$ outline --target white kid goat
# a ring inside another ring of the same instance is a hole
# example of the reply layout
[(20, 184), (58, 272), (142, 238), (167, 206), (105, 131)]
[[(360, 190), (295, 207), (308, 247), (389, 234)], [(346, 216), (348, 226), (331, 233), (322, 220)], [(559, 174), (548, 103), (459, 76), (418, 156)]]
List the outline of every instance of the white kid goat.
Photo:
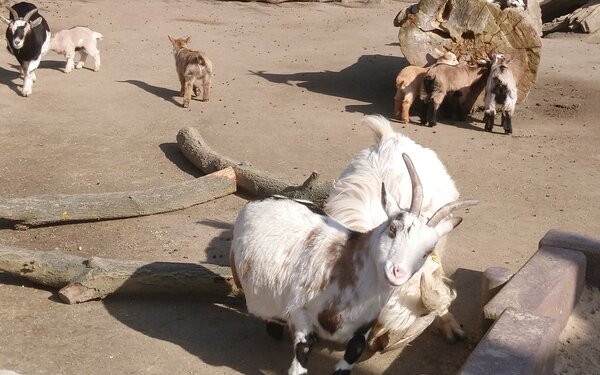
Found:
[[(403, 155), (407, 153), (414, 162), (423, 185), (423, 205), (421, 211), (423, 217), (434, 217), (440, 208), (459, 199), (459, 193), (452, 179), (435, 152), (416, 143), (409, 138), (393, 131), (389, 121), (381, 116), (367, 116), (364, 121), (376, 134), (376, 143), (368, 149), (364, 149), (357, 154), (335, 183), (325, 206), (325, 211), (350, 229), (362, 232), (370, 231), (388, 220), (388, 216), (378, 203), (380, 186), (382, 179), (388, 192), (401, 207), (408, 207), (415, 191), (411, 186), (410, 170), (404, 167)], [(455, 290), (447, 284), (439, 258), (447, 238), (441, 238), (436, 247), (434, 256), (427, 257), (425, 264), (408, 282), (396, 289), (376, 322), (368, 341), (370, 349), (382, 351), (403, 347), (419, 335), (439, 315), (440, 327), (449, 343), (464, 337), (464, 333), (448, 309), (456, 294)]]
[[(97, 47), (97, 40), (102, 40), (103, 36), (99, 33), (92, 30), (86, 27), (75, 27), (57, 32), (51, 39), (50, 49), (57, 53), (65, 55), (67, 62), (64, 72), (67, 73), (71, 72), (73, 68), (81, 69), (84, 65), (88, 55), (94, 57), (94, 71), (99, 71), (101, 66), (100, 53)], [(80, 53), (80, 60), (75, 64), (74, 60), (76, 51)]]
[(240, 212), (234, 227), (230, 261), (236, 283), (244, 290), (248, 312), (267, 321), (287, 324), (293, 337), (294, 356), (288, 375), (306, 374), (308, 357), (316, 337), (339, 343), (347, 343), (345, 355), (336, 366), (334, 374), (348, 374), (362, 353), (371, 327), (392, 294), (419, 270), (438, 241), (461, 222), (461, 218), (450, 218), (451, 212), (461, 207), (472, 205), (473, 201), (457, 201), (443, 207), (428, 220), (421, 215), (422, 191), (421, 184), (409, 157), (403, 156), (411, 178), (412, 198), (409, 210), (400, 209), (396, 201), (385, 190), (385, 185), (379, 182), (379, 209), (387, 216), (379, 225), (364, 233), (351, 230), (325, 214), (297, 201), (284, 198), (268, 198), (261, 201), (248, 203)]

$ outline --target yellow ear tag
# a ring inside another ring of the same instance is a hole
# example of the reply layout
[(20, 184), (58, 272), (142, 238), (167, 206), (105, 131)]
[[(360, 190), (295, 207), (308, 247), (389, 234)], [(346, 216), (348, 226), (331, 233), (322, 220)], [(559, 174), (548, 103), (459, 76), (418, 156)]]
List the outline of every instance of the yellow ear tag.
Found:
[(431, 254), (430, 256), (433, 261), (439, 265), (441, 265), (441, 262), (438, 256), (434, 254)]

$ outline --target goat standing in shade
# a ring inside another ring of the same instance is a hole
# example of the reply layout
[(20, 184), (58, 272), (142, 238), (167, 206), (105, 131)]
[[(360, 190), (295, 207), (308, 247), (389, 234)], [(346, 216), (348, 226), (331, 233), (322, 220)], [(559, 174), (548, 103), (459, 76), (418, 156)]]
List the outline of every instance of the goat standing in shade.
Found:
[(455, 201), (441, 208), (428, 220), (421, 216), (422, 190), (420, 181), (409, 157), (404, 155), (404, 160), (410, 174), (413, 194), (409, 211), (401, 209), (391, 195), (387, 194), (384, 185), (380, 183), (380, 205), (387, 219), (374, 228), (364, 233), (353, 231), (321, 212), (316, 212), (305, 205), (290, 199), (272, 198), (249, 203), (241, 210), (234, 227), (230, 260), (235, 281), (244, 291), (249, 312), (268, 321), (287, 322), (293, 338), (295, 356), (287, 373), (291, 375), (306, 374), (308, 357), (316, 336), (335, 342), (348, 344), (344, 356), (336, 366), (334, 374), (348, 374), (364, 350), (370, 328), (394, 291), (408, 280), (419, 270), (438, 241), (461, 222), (461, 218), (450, 218), (452, 211), (475, 203), (472, 201)]
[[(422, 204), (421, 215), (425, 217), (433, 217), (440, 208), (459, 199), (459, 193), (453, 180), (435, 152), (416, 143), (409, 138), (393, 131), (389, 122), (381, 116), (367, 116), (364, 121), (375, 133), (376, 143), (369, 148), (359, 152), (336, 181), (324, 208), (327, 213), (350, 229), (362, 232), (371, 231), (389, 218), (378, 203), (380, 181), (384, 182), (388, 192), (398, 203), (401, 207), (408, 207), (415, 193), (411, 185), (411, 171), (404, 166), (403, 159), (405, 153), (411, 157), (422, 182)], [(445, 246), (446, 238), (442, 237), (437, 243), (433, 254), (427, 258), (422, 268), (402, 286), (397, 288), (377, 319), (368, 341), (370, 349), (376, 351), (384, 351), (405, 346), (414, 339), (438, 317), (441, 329), (447, 341), (453, 342), (457, 339), (464, 337), (464, 333), (448, 309), (456, 296), (456, 292), (446, 281), (440, 259)]]
[(48, 51), (50, 43), (51, 35), (47, 22), (38, 12), (38, 8), (33, 4), (25, 2), (21, 2), (7, 8), (10, 12), (10, 19), (0, 16), (4, 22), (8, 25), (6, 32), (7, 50), (16, 57), (20, 65), (20, 70), (24, 78), (23, 85), (21, 92), (24, 97), (29, 96), (32, 92), (32, 87), (37, 78), (35, 72), (38, 67), (42, 57)]
[(516, 108), (517, 94), (517, 88), (514, 76), (508, 65), (513, 60), (507, 58), (501, 54), (494, 54), (492, 57), (491, 71), (486, 84), (484, 120), (485, 126), (485, 130), (491, 132), (494, 124), (494, 118), (496, 114), (496, 108), (499, 106), (502, 114), (501, 123), (506, 134), (512, 134), (512, 116)]
[(191, 98), (192, 92), (198, 97), (201, 85), (196, 84), (196, 80), (200, 82), (202, 87), (202, 101), (209, 101), (210, 86), (213, 70), (212, 64), (204, 52), (190, 50), (187, 46), (190, 40), (189, 36), (182, 38), (173, 38), (168, 36), (173, 46), (173, 52), (175, 59), (177, 72), (181, 85), (181, 89), (180, 93), (183, 98), (183, 107), (188, 109)]

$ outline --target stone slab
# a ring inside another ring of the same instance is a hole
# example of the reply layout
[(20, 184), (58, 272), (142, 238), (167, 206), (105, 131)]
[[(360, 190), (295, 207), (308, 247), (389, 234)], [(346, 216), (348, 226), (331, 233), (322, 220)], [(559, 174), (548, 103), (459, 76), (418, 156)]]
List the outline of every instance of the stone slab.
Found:
[(542, 246), (575, 250), (583, 252), (587, 258), (586, 280), (588, 284), (600, 288), (600, 238), (571, 233), (553, 229), (547, 232), (547, 233), (540, 241), (540, 247)]
[(558, 322), (551, 318), (538, 316), (509, 308), (503, 312), (474, 350), (463, 367), (459, 370), (458, 375), (551, 375), (553, 372), (556, 349), (558, 337), (562, 328)]
[(484, 308), (484, 315), (486, 319), (497, 319), (505, 309), (512, 308), (518, 311), (531, 313), (541, 317), (545, 316), (557, 320), (562, 330), (582, 292), (585, 280), (586, 258), (584, 254), (578, 251), (567, 250), (562, 248), (550, 247), (543, 245), (526, 263), (506, 284)]

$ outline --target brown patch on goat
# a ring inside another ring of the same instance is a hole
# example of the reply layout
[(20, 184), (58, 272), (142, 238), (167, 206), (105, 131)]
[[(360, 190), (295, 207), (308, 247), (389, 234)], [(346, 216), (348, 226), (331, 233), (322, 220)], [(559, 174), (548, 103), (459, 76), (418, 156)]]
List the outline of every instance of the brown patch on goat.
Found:
[(363, 268), (366, 255), (368, 251), (367, 244), (368, 238), (368, 234), (364, 234), (356, 232), (352, 232), (345, 243), (334, 243), (326, 252), (328, 265), (331, 269), (331, 282), (337, 282), (338, 286), (342, 290), (356, 286), (358, 279), (358, 271)]
[(202, 96), (202, 101), (209, 101), (210, 92), (210, 86), (212, 75), (212, 63), (204, 53), (200, 51), (194, 51), (186, 47), (191, 37), (177, 38), (168, 37), (173, 46), (173, 53), (175, 57), (177, 74), (178, 74), (181, 86), (180, 92), (183, 97), (183, 107), (188, 108), (193, 90), (194, 95), (198, 97), (200, 90), (200, 85), (196, 85), (196, 81), (200, 82), (203, 91)]
[(338, 310), (333, 308), (329, 308), (321, 311), (318, 315), (318, 319), (319, 323), (324, 330), (328, 332), (332, 335), (337, 331), (342, 324), (342, 318)]

